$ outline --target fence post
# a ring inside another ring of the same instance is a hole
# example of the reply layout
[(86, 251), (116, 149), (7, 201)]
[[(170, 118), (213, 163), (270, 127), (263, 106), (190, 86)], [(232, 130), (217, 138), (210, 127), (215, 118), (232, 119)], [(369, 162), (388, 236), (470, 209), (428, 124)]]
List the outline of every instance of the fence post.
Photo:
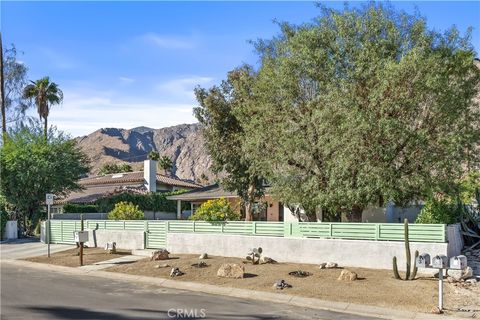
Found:
[(61, 237), (61, 241), (62, 243), (64, 242), (63, 227), (63, 221), (60, 222)]
[(376, 241), (380, 240), (380, 229), (381, 225), (378, 223), (376, 223), (375, 226), (375, 239)]
[(221, 232), (223, 235), (224, 231), (224, 226), (226, 222), (222, 222), (221, 225)]
[(193, 220), (193, 233), (195, 233), (195, 228), (196, 222), (197, 221)]
[(148, 220), (145, 220), (144, 223), (144, 249), (146, 249), (148, 245), (147, 241), (148, 237)]
[(329, 223), (329, 237), (332, 238), (333, 238), (333, 223)]
[(123, 220), (123, 230), (127, 229), (126, 228), (126, 220)]
[(167, 220), (166, 223), (166, 232), (168, 233), (170, 230), (170, 221)]
[(108, 229), (107, 228), (107, 222), (108, 221), (104, 220), (104, 230)]
[(253, 235), (256, 235), (256, 223), (254, 220), (252, 223), (252, 229)]
[(446, 224), (443, 224), (442, 227), (442, 240), (444, 243), (447, 242), (447, 235)]

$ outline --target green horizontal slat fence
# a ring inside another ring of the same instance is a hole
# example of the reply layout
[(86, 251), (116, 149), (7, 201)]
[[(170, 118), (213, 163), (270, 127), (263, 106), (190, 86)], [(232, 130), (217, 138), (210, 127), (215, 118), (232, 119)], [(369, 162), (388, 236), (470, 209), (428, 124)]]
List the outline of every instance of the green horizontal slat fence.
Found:
[[(145, 231), (145, 247), (153, 249), (167, 247), (167, 233), (200, 233), (263, 236), (292, 237), (319, 238), (388, 241), (404, 241), (404, 224), (346, 223), (293, 222), (266, 222), (258, 221), (250, 222), (240, 221), (218, 222), (194, 221), (154, 221), (140, 220), (124, 221), (102, 220), (85, 220), (85, 229)], [(413, 242), (446, 242), (446, 225), (440, 224), (409, 224), (409, 239)], [(80, 229), (80, 221), (64, 220), (50, 220), (51, 230), (51, 243), (58, 243), (73, 244), (73, 232)]]

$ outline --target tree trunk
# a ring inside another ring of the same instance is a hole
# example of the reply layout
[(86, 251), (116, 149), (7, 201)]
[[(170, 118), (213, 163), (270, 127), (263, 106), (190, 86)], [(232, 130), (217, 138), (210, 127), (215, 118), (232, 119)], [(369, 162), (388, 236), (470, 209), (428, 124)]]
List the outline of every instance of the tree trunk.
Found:
[(248, 188), (247, 195), (247, 201), (245, 201), (245, 221), (253, 221), (253, 206), (255, 199), (254, 195), (255, 193), (255, 187), (254, 185), (250, 185)]
[(0, 97), (1, 101), (0, 102), (1, 106), (2, 126), (2, 134), (3, 142), (5, 143), (6, 138), (7, 134), (6, 121), (6, 113), (5, 96), (4, 89), (5, 91), (4, 82), (4, 75), (3, 54), (3, 48), (1, 34), (0, 32), (0, 92), (1, 90)]
[(45, 119), (44, 124), (44, 130), (45, 140), (48, 141), (48, 124), (47, 117), (43, 118)]
[(245, 221), (251, 221), (253, 220), (252, 203), (248, 202), (246, 202), (244, 206), (245, 208)]
[(347, 215), (348, 222), (362, 222), (362, 218), (363, 206), (357, 205), (353, 205), (350, 211)]

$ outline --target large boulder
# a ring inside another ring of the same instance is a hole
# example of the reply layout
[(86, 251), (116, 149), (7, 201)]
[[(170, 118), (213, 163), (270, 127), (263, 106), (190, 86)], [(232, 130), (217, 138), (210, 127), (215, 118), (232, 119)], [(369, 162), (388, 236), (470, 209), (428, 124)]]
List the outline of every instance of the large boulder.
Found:
[(336, 280), (347, 281), (353, 281), (357, 280), (358, 276), (356, 273), (346, 269), (343, 269), (338, 279)]
[(239, 279), (244, 277), (244, 267), (245, 266), (232, 263), (223, 263), (219, 269), (218, 268), (217, 275), (218, 277), (233, 278)]
[(452, 269), (448, 270), (448, 276), (452, 278), (455, 281), (459, 281), (467, 279), (472, 277), (473, 275), (473, 271), (471, 267), (467, 266), (466, 268), (462, 270), (458, 270)]
[(165, 249), (161, 249), (159, 250), (153, 251), (151, 255), (151, 261), (164, 260), (168, 260), (169, 258), (169, 252)]
[(328, 262), (325, 264), (325, 268), (329, 269), (330, 268), (337, 268), (338, 266), (338, 264), (333, 262)]

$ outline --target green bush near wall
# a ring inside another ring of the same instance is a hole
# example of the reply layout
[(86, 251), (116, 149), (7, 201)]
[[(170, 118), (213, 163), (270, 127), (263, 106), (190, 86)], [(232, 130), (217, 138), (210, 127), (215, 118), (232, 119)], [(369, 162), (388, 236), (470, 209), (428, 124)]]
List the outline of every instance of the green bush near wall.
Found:
[(77, 204), (65, 204), (63, 207), (63, 212), (66, 213), (97, 213), (98, 211), (98, 207), (97, 205)]
[[(156, 193), (140, 194), (126, 193), (118, 194), (113, 196), (100, 199), (95, 202), (98, 212), (108, 212), (112, 211), (116, 203), (123, 202), (129, 202), (138, 206), (140, 210), (144, 211), (165, 212), (176, 212), (176, 201), (167, 200), (166, 197), (172, 195), (180, 194), (186, 192), (186, 190), (180, 190), (178, 191), (163, 193)], [(184, 203), (182, 208), (185, 210), (189, 208), (187, 203)]]

